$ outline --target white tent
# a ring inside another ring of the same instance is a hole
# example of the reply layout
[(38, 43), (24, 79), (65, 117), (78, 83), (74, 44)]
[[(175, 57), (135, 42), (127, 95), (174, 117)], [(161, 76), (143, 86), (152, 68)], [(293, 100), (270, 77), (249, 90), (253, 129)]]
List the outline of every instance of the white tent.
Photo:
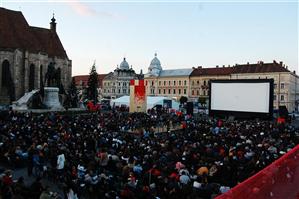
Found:
[[(179, 103), (172, 99), (167, 97), (157, 96), (153, 97), (147, 96), (147, 109), (150, 109), (157, 105), (162, 105), (163, 107), (163, 101), (164, 99), (171, 100), (172, 102), (172, 109), (178, 110), (179, 108)], [(130, 101), (130, 96), (122, 96), (122, 97), (115, 99), (111, 100), (111, 106), (116, 105), (114, 106), (119, 106), (124, 105), (129, 107)]]

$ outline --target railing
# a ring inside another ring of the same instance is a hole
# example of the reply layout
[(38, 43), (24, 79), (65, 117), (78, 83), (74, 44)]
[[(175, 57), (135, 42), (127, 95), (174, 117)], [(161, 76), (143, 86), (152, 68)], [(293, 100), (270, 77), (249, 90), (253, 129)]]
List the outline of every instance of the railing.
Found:
[(229, 191), (217, 197), (216, 199), (280, 199), (299, 199), (299, 144), (297, 146), (277, 160), (253, 176), (244, 181), (233, 188)]

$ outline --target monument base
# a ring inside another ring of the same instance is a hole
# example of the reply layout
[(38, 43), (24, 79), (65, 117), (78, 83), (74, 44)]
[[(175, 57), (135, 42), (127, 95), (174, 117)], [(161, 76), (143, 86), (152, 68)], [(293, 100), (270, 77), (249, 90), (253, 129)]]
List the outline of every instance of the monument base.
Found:
[(55, 87), (44, 87), (44, 95), (43, 104), (48, 108), (52, 110), (64, 110), (64, 109), (59, 100), (59, 88)]

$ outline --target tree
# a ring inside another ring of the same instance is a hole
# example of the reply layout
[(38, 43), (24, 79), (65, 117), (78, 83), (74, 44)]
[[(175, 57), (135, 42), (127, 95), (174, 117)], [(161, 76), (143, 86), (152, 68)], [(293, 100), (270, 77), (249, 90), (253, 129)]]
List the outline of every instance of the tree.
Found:
[(87, 86), (88, 84), (87, 91), (87, 99), (94, 100), (94, 103), (98, 102), (97, 101), (98, 91), (97, 93), (98, 83), (98, 75), (96, 69), (95, 62), (92, 67), (90, 72), (88, 81)]
[(189, 100), (188, 99), (186, 96), (181, 96), (180, 100), (180, 104), (184, 104), (185, 103)]
[(203, 106), (207, 105), (206, 104), (206, 98), (204, 97), (199, 97), (198, 99), (198, 103), (199, 103)]
[(72, 79), (71, 85), (69, 86), (66, 98), (66, 106), (73, 107), (71, 108), (76, 108), (78, 105), (78, 91), (76, 86), (74, 76)]

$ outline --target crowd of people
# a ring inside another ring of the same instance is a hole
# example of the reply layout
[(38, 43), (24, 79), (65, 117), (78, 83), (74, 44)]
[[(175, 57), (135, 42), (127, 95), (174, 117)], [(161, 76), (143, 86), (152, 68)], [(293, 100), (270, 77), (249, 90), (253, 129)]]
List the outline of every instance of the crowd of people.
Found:
[[(38, 199), (55, 198), (49, 189), (42, 184), (41, 179), (46, 178), (59, 186), (67, 199), (92, 198), (143, 198), (147, 199), (156, 198), (211, 198), (222, 193), (256, 173), (287, 152), (299, 143), (299, 130), (289, 125), (280, 125), (270, 121), (232, 121), (218, 120), (214, 118), (196, 118), (181, 114), (152, 111), (145, 113), (131, 113), (115, 111), (84, 114), (68, 114), (50, 113), (44, 114), (20, 113), (10, 111), (0, 117), (0, 154), (1, 162), (11, 166), (12, 171), (6, 171), (2, 174), (0, 195), (6, 199)], [(27, 174), (14, 182), (12, 176), (13, 169), (18, 167), (27, 167)], [(25, 185), (24, 180), (28, 175), (37, 177), (32, 185)], [(157, 132), (157, 126), (165, 127), (165, 132)], [(178, 126), (182, 128), (173, 128)]]

